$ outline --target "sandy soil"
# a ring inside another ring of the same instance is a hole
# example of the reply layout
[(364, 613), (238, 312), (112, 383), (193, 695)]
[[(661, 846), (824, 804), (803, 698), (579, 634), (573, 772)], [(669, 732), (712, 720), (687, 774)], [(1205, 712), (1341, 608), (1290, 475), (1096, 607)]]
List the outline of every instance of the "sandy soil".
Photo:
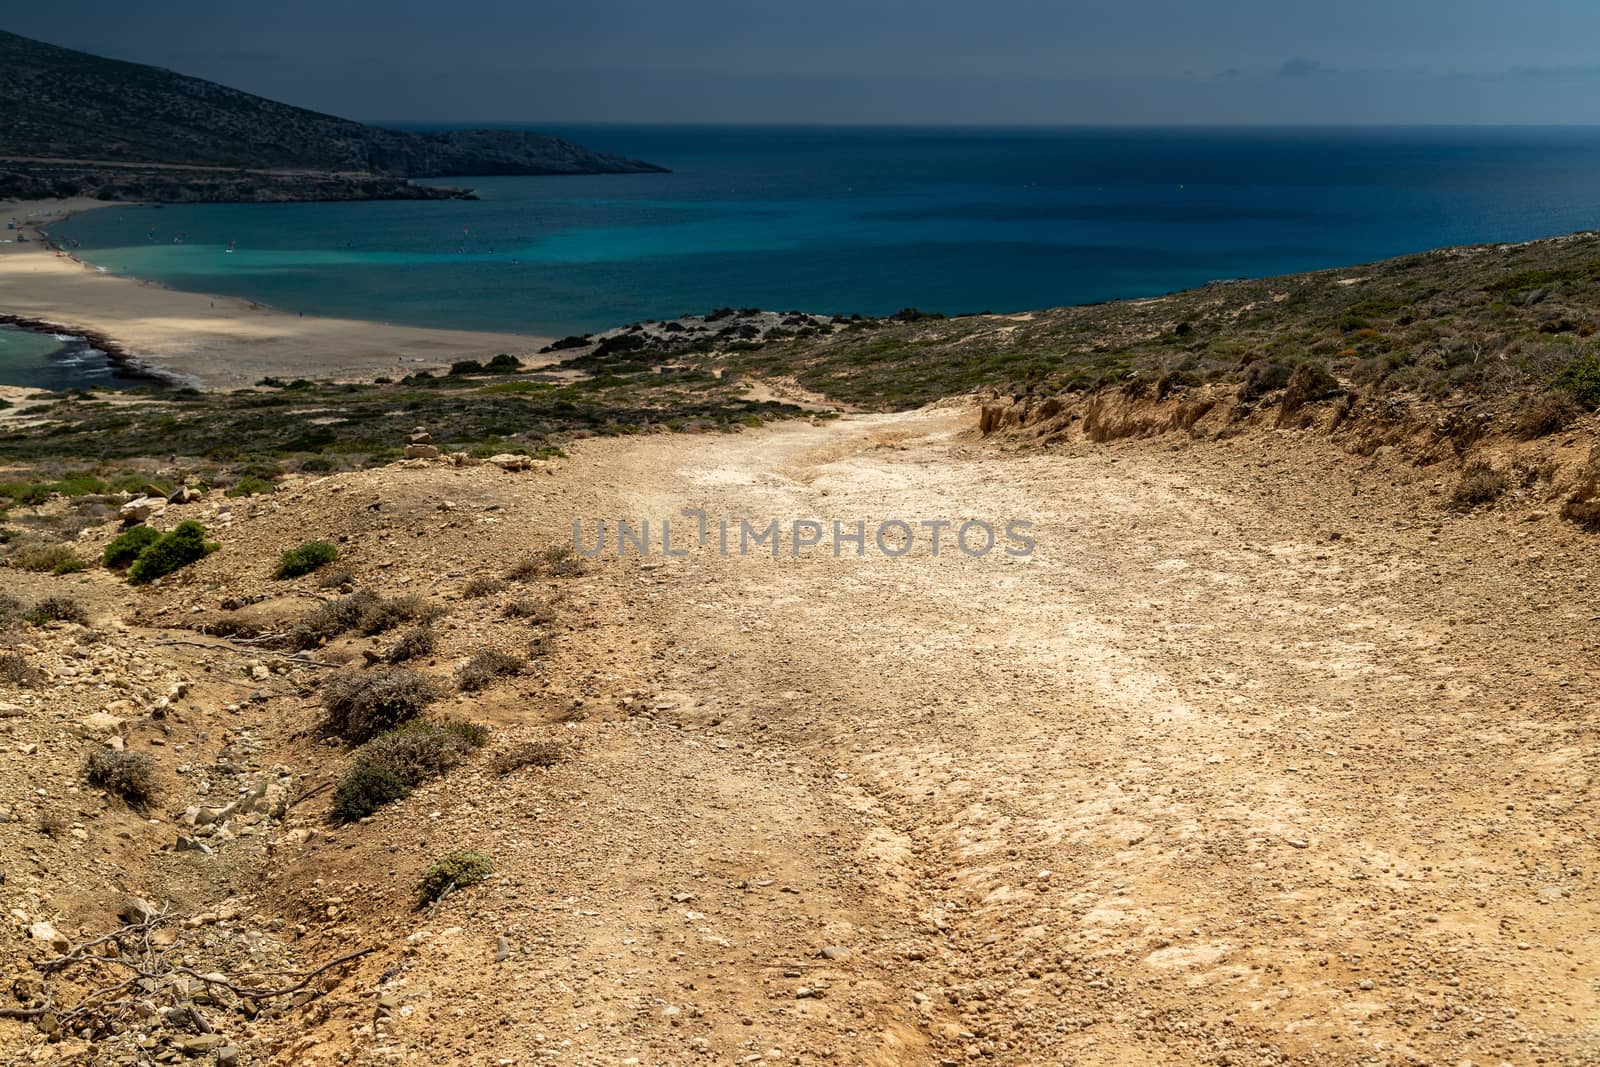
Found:
[[(377, 815), (369, 825), (331, 831), (313, 801), (290, 812), (258, 889), (242, 892), (252, 930), (276, 915), (298, 924), (295, 946), (308, 963), (366, 944), (380, 948), (303, 1012), (227, 1025), (251, 1063), (1600, 1064), (1600, 895), (1595, 830), (1594, 540), (1535, 510), (1448, 517), (1426, 472), (1288, 433), (1218, 442), (1127, 441), (1048, 451), (1000, 448), (961, 409), (795, 423), (735, 435), (590, 441), (538, 473), (414, 464), (311, 483), (269, 502), (237, 502), (221, 550), (173, 587), (137, 595), (150, 625), (181, 625), (222, 595), (292, 602), (262, 573), (279, 548), (317, 533), (344, 537), (345, 562), (373, 588), (427, 591), (451, 604), (433, 670), (446, 675), (468, 650), (526, 647), (526, 625), (505, 620), (499, 602), (525, 591), (466, 601), (460, 584), (567, 535), (572, 518), (664, 518), (692, 506), (719, 517), (1029, 519), (1038, 524), (1031, 559), (905, 556), (604, 559), (588, 575), (544, 584), (563, 606), (541, 673), (454, 701), (447, 712), (490, 721), (498, 744), (554, 738), (571, 746), (560, 764), (497, 778), (481, 759)], [(217, 680), (202, 684), (197, 704), (168, 713), (160, 749), (171, 767), (247, 738), (312, 784), (339, 771), (329, 749), (299, 736), (314, 714), (292, 671), (256, 702), (218, 712), (204, 686), (242, 675), (236, 653), (166, 669)], [(452, 848), (477, 848), (499, 866), (490, 882), (409, 911), (410, 885), (427, 861)], [(192, 888), (220, 875), (232, 853), (186, 854)], [(138, 877), (106, 872), (103, 897)]]
[[(522, 335), (415, 328), (355, 320), (302, 316), (268, 309), (242, 299), (175, 291), (126, 277), (112, 276), (32, 242), (0, 245), (0, 311), (91, 331), (118, 341), (149, 366), (214, 389), (251, 385), (262, 377), (368, 378), (383, 374), (393, 375), (506, 352), (537, 364), (548, 359), (533, 354), (549, 339)], [(94, 200), (0, 203), (0, 216), (45, 224), (71, 213), (105, 205)]]

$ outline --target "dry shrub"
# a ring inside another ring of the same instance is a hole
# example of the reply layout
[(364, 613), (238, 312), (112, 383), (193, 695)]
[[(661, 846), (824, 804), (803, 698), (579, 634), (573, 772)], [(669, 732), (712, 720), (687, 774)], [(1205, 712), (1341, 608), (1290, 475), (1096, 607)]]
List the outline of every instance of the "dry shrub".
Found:
[(19, 569), (41, 573), (70, 573), (86, 566), (67, 545), (59, 543), (35, 543), (20, 547), (11, 557), (12, 564)]
[(1336, 378), (1322, 367), (1312, 363), (1301, 363), (1293, 372), (1286, 385), (1280, 406), (1279, 425), (1287, 425), (1300, 410), (1308, 405), (1340, 395), (1344, 391)]
[(554, 544), (515, 564), (507, 576), (513, 580), (524, 581), (540, 578), (566, 578), (579, 576), (585, 573), (582, 560), (571, 545)]
[(430, 623), (443, 614), (443, 608), (412, 593), (395, 598), (384, 598), (369, 590), (358, 591), (320, 605), (306, 613), (290, 630), (289, 642), (300, 649), (315, 648), (333, 638), (353, 630), (369, 636), (381, 633), (405, 622)]
[(1559, 393), (1546, 393), (1529, 401), (1515, 417), (1512, 428), (1516, 437), (1521, 440), (1532, 440), (1560, 432), (1572, 424), (1582, 413), (1580, 406), (1569, 396)]
[(154, 798), (155, 788), (153, 763), (148, 755), (107, 748), (92, 753), (87, 762), (85, 774), (89, 783), (120, 797), (135, 809), (143, 809)]
[(504, 589), (506, 585), (504, 580), (490, 576), (477, 576), (468, 580), (463, 587), (463, 595), (468, 598), (475, 599), (494, 594)]
[(38, 626), (54, 621), (67, 622), (86, 625), (88, 621), (87, 612), (79, 602), (71, 598), (52, 596), (35, 603), (24, 616), (29, 623)]
[(565, 756), (564, 747), (558, 743), (547, 741), (529, 741), (517, 745), (495, 756), (489, 767), (497, 775), (504, 776), (526, 767), (546, 768), (553, 765)]
[(526, 660), (494, 649), (480, 648), (457, 673), (457, 684), (463, 692), (473, 692), (487, 688), (499, 678), (518, 674), (526, 668)]
[(318, 586), (325, 589), (338, 588), (350, 585), (354, 582), (354, 574), (347, 569), (337, 568), (325, 571), (318, 578)]
[(350, 743), (360, 743), (418, 717), (425, 709), (442, 695), (440, 687), (431, 679), (419, 673), (403, 669), (388, 669), (369, 672), (347, 670), (335, 675), (325, 683), (321, 700), (326, 714), (323, 725), (324, 732)]
[(1486, 465), (1476, 464), (1466, 469), (1451, 495), (1451, 505), (1457, 511), (1468, 511), (1492, 503), (1500, 498), (1510, 488), (1507, 475)]
[(0, 682), (20, 687), (31, 686), (38, 683), (42, 677), (41, 673), (29, 663), (20, 652), (8, 651), (0, 654)]
[(488, 728), (475, 723), (455, 722), (443, 724), (413, 721), (372, 738), (356, 750), (350, 768), (334, 793), (330, 814), (335, 821), (349, 823), (365, 817), (391, 801), (405, 797), (418, 786), (449, 771), (488, 740)]
[(429, 655), (433, 652), (436, 646), (436, 636), (431, 624), (422, 624), (411, 628), (404, 632), (388, 651), (385, 657), (389, 663), (395, 664)]
[(1579, 480), (1576, 489), (1564, 504), (1561, 514), (1563, 518), (1590, 532), (1600, 532), (1600, 444), (1593, 449)]
[(508, 618), (521, 619), (542, 625), (554, 622), (557, 617), (556, 604), (549, 598), (520, 598), (507, 604), (504, 609), (504, 613)]

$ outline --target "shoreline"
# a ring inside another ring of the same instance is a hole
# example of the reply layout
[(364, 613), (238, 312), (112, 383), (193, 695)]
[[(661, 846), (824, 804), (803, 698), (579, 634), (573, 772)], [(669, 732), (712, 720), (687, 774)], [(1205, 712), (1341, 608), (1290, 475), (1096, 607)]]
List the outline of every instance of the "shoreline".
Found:
[(560, 356), (536, 354), (551, 338), (510, 333), (396, 326), (374, 321), (312, 316), (278, 310), (253, 300), (178, 290), (129, 276), (110, 274), (81, 260), (49, 239), (47, 227), (81, 212), (119, 205), (87, 198), (0, 202), (0, 217), (17, 220), (17, 241), (0, 245), (0, 321), (30, 331), (77, 335), (105, 353), (108, 361), (128, 374), (171, 385), (217, 390), (251, 387), (264, 377), (364, 380), (443, 368), (455, 361), (513, 354), (531, 366), (552, 362)]

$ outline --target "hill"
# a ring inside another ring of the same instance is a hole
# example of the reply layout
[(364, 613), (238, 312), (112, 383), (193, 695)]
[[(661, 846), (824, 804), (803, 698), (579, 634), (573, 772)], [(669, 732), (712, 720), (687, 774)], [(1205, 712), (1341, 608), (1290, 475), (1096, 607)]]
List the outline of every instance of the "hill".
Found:
[(475, 130), (428, 133), (384, 129), (296, 107), (156, 67), (109, 59), (0, 31), (0, 108), (8, 117), (0, 138), (0, 196), (99, 195), (109, 199), (206, 200), (340, 199), (461, 195), (458, 191), (409, 186), (408, 179), (484, 175), (539, 175), (661, 172), (656, 165), (592, 151), (562, 139), (524, 131)]

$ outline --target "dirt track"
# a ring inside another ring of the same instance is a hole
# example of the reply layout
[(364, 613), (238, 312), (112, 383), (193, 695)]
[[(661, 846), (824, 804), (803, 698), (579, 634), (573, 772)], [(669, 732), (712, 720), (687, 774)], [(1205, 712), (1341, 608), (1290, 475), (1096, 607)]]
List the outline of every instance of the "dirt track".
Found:
[[(450, 774), (364, 825), (277, 848), (253, 910), (300, 923), (308, 962), (369, 942), (384, 948), (308, 1010), (252, 1027), (276, 1062), (397, 1062), (1035, 1064), (1600, 1063), (1600, 905), (1594, 802), (1597, 618), (1592, 539), (1534, 511), (1447, 518), (1423, 469), (1348, 456), (1318, 438), (1263, 433), (1249, 441), (1144, 440), (1033, 451), (975, 439), (971, 410), (955, 409), (714, 435), (582, 442), (551, 476), (426, 465), (342, 476), (245, 514), (171, 601), (180, 619), (203, 589), (263, 587), (259, 562), (315, 530), (351, 532), (345, 556), (364, 581), (449, 595), (472, 566), (493, 570), (581, 518), (661, 518), (701, 506), (715, 519), (1031, 519), (1039, 540), (1030, 560), (915, 551), (904, 559), (765, 556), (606, 560), (564, 588), (579, 629), (564, 635), (547, 677), (460, 701), (449, 712), (572, 742), (573, 757), (546, 771), (496, 778), (478, 764)], [(497, 876), (423, 916), (405, 910), (416, 869), (456, 846), (494, 855)], [(328, 749), (292, 739), (311, 712), (290, 697), (207, 728), (265, 736), (274, 759), (329, 772)], [(478, 641), (518, 640), (493, 605), (455, 600), (441, 638), (452, 657)], [(322, 826), (313, 803), (290, 818)]]
[(905, 559), (721, 558), (705, 550), (658, 567), (608, 561), (593, 582), (593, 700), (637, 683), (644, 713), (615, 724), (574, 726), (584, 749), (539, 808), (549, 839), (508, 817), (481, 828), (512, 874), (560, 903), (531, 913), (504, 899), (473, 915), (480, 934), (500, 923), (534, 940), (513, 973), (482, 965), (483, 939), (439, 942), (427, 985), (433, 1025), (405, 1026), (403, 1043), (449, 1048), (436, 1024), (475, 996), (521, 1028), (497, 1031), (514, 1057), (536, 1048), (569, 1062), (681, 1062), (698, 1048), (718, 1063), (745, 1060), (925, 1063), (983, 1058), (1005, 1063), (1600, 1062), (1593, 774), (1595, 604), (1584, 538), (1551, 521), (1445, 520), (1393, 483), (1416, 477), (1285, 435), (1277, 449), (1157, 442), (1012, 456), (970, 438), (971, 413), (951, 411), (776, 428), (722, 439), (660, 438), (584, 448), (562, 478), (583, 516), (658, 518), (692, 506), (728, 518), (1028, 518), (1038, 524), (1038, 550), (1028, 562), (915, 551)]

